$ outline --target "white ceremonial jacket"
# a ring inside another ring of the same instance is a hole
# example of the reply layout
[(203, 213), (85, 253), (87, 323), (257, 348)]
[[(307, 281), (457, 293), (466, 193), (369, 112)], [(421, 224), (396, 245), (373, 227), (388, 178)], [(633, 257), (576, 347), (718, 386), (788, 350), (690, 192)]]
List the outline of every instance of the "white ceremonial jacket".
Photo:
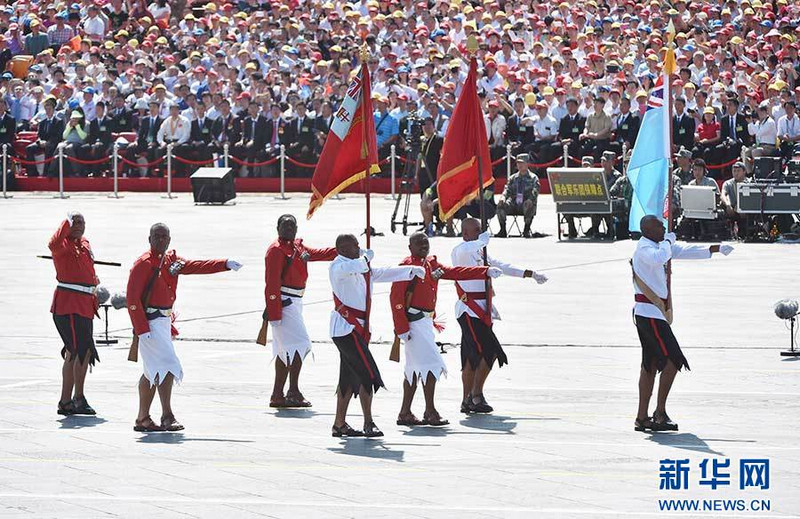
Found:
[[(666, 300), (668, 296), (666, 266), (669, 259), (707, 259), (711, 257), (710, 247), (706, 245), (691, 245), (680, 243), (671, 244), (667, 240), (657, 243), (643, 236), (638, 242), (633, 258), (633, 268), (638, 277), (658, 296)], [(666, 320), (661, 311), (653, 304), (636, 302), (634, 306), (634, 314), (642, 317)], [(634, 281), (634, 289), (636, 295), (643, 293)]]
[[(365, 258), (352, 259), (339, 255), (329, 265), (329, 277), (333, 292), (344, 305), (357, 310), (366, 311), (366, 280), (364, 275), (370, 268)], [(397, 267), (380, 267), (371, 269), (370, 282), (370, 295), (373, 294), (372, 286), (373, 282), (384, 283), (409, 280), (413, 277), (412, 266), (399, 266)], [(331, 337), (341, 337), (350, 334), (355, 327), (347, 321), (335, 309), (331, 312), (329, 329)]]
[[(451, 251), (451, 261), (453, 266), (484, 266), (482, 248), (488, 244), (488, 239), (484, 241), (480, 238), (472, 241), (463, 241)], [(488, 256), (488, 266), (500, 268), (505, 276), (517, 277), (522, 278), (525, 270)], [(480, 280), (460, 280), (455, 282), (466, 292), (485, 292), (485, 280)], [(465, 303), (458, 299), (455, 305), (455, 313), (457, 319), (465, 312), (472, 317), (479, 318)], [(500, 316), (495, 304), (492, 304), (492, 320), (500, 320)], [(486, 305), (486, 300), (476, 300), (476, 304), (485, 311)]]

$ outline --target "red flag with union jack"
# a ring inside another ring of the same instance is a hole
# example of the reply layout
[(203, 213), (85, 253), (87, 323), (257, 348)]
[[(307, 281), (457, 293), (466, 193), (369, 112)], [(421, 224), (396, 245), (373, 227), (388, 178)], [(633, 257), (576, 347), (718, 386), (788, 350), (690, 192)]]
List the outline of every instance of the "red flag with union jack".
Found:
[(380, 171), (379, 165), (371, 96), (370, 75), (368, 68), (364, 62), (358, 74), (353, 77), (341, 105), (334, 114), (329, 133), (312, 178), (312, 194), (307, 215), (309, 219), (325, 201), (354, 183)]

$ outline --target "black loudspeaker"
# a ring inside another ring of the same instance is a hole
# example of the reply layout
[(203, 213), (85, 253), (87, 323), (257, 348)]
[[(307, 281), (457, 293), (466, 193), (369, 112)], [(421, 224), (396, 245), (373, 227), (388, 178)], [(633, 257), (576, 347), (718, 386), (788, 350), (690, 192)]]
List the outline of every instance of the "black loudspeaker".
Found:
[(778, 182), (782, 175), (782, 170), (781, 157), (762, 156), (754, 158), (754, 162), (753, 175), (755, 180)]
[(223, 204), (236, 197), (233, 174), (233, 169), (229, 168), (225, 168), (204, 167), (198, 169), (191, 177), (194, 200), (194, 203)]

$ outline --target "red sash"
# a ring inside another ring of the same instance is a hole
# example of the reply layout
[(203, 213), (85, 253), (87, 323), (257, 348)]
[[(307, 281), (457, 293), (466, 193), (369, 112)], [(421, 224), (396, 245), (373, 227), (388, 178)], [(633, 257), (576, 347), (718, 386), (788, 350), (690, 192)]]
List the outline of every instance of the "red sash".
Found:
[(477, 299), (487, 299), (484, 292), (466, 292), (457, 281), (455, 285), (458, 297), (468, 308), (474, 312), (476, 316), (488, 326), (492, 325), (490, 302), (487, 300), (487, 309), (485, 310), (480, 307), (477, 303)]
[(366, 320), (367, 315), (365, 311), (355, 309), (344, 304), (334, 293), (333, 296), (335, 307), (335, 311), (339, 313), (348, 323), (354, 326), (356, 333), (369, 342), (370, 334), (358, 320), (359, 319)]

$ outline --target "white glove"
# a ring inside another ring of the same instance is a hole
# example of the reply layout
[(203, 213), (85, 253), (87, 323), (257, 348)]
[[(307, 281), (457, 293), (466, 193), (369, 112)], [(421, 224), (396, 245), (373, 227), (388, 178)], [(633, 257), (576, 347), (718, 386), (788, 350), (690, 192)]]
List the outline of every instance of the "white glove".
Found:
[(141, 334), (138, 336), (140, 341), (143, 340), (150, 340), (152, 336), (150, 331), (145, 333)]
[(546, 275), (533, 272), (533, 276), (532, 274), (533, 279), (538, 283), (536, 284), (543, 284), (548, 281), (548, 277)]
[(411, 266), (411, 271), (412, 277), (416, 277), (421, 279), (425, 279), (426, 272), (425, 268), (421, 266)]
[(269, 325), (274, 327), (278, 327), (281, 326), (282, 322), (282, 320), (276, 320), (272, 321), (269, 321)]
[(373, 251), (369, 249), (361, 249), (360, 253), (362, 257), (366, 258), (367, 262), (371, 262), (374, 257), (374, 251)]
[(721, 244), (723, 245), (720, 245), (719, 252), (725, 256), (729, 255), (734, 249), (734, 247), (730, 245), (725, 244)]
[(667, 234), (666, 232), (664, 239), (668, 241), (672, 244), (674, 245), (677, 239), (675, 233), (673, 232), (668, 232)]
[(76, 215), (80, 214), (79, 213), (75, 211), (72, 211), (67, 214), (67, 220), (71, 228), (73, 224), (73, 219)]
[(490, 278), (495, 278), (500, 277), (503, 273), (501, 269), (497, 267), (488, 267), (488, 271), (487, 273)]
[(398, 336), (402, 341), (407, 343), (410, 339), (410, 330), (409, 332), (403, 333), (398, 335)]
[(479, 235), (477, 240), (485, 246), (489, 244), (490, 239), (490, 234), (488, 230)]
[(244, 265), (234, 260), (229, 260), (231, 259), (227, 260), (226, 265), (229, 270), (238, 271)]

